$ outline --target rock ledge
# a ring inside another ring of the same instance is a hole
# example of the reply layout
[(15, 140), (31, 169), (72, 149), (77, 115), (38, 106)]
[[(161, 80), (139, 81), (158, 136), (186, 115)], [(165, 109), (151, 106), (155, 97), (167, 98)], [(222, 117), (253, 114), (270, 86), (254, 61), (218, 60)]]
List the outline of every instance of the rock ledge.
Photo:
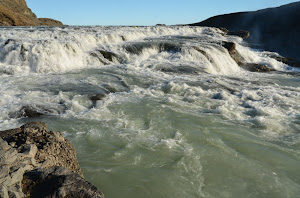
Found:
[(72, 144), (58, 132), (48, 131), (46, 123), (40, 122), (34, 122), (23, 125), (19, 128), (0, 132), (0, 197), (8, 198), (11, 197), (45, 197), (52, 198), (67, 197), (88, 197), (103, 198), (104, 196), (97, 188), (87, 181), (84, 178), (77, 160), (75, 150)]

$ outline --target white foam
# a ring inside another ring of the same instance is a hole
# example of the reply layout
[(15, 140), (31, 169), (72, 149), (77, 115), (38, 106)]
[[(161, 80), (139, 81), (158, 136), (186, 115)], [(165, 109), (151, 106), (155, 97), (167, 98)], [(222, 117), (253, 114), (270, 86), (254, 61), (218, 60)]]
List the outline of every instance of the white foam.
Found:
[[(220, 74), (227, 75), (237, 73), (241, 70), (226, 51), (220, 44), (222, 40), (234, 40), (237, 44), (237, 48), (247, 61), (258, 62), (266, 62), (275, 68), (279, 68), (278, 63), (273, 60), (269, 59), (262, 60), (262, 55), (238, 44), (243, 41), (235, 37), (223, 37), (219, 29), (200, 27), (84, 27), (80, 28), (76, 27), (68, 27), (70, 28), (18, 29), (20, 28), (1, 29), (0, 47), (0, 71), (11, 74), (48, 73), (57, 72), (61, 73), (86, 68), (103, 66), (103, 62), (97, 58), (93, 57), (90, 53), (98, 49), (106, 50), (119, 55), (129, 64), (138, 66), (142, 65), (144, 61), (157, 59), (158, 61), (167, 60), (172, 63), (188, 61), (191, 64), (211, 74)], [(183, 46), (182, 51), (176, 54), (163, 52), (160, 53), (158, 49), (155, 45), (149, 48), (145, 48), (138, 54), (131, 54), (121, 47), (136, 41), (140, 42), (147, 38), (168, 38), (168, 36), (189, 36), (202, 38), (199, 47), (206, 52), (209, 59), (198, 51), (192, 48), (193, 41), (186, 46)], [(115, 60), (112, 64), (119, 63)]]

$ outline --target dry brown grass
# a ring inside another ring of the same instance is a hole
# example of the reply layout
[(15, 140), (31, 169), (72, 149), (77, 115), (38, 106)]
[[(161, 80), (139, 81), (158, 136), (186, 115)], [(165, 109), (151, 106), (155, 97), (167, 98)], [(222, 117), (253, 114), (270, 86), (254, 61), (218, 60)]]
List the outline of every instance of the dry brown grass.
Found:
[(5, 7), (1, 5), (0, 6), (0, 23), (2, 26), (6, 26), (10, 25), (13, 26), (17, 25), (17, 19), (14, 13), (15, 12), (13, 12)]

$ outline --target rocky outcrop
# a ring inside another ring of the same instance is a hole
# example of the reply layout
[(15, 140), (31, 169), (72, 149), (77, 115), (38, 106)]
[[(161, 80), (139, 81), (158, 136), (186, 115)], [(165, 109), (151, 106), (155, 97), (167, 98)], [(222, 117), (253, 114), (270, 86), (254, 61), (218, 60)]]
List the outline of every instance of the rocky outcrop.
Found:
[(52, 19), (41, 18), (37, 18), (37, 17), (31, 10), (27, 5), (25, 0), (0, 0), (0, 26), (60, 26), (64, 25), (60, 22)]
[(236, 49), (236, 44), (232, 42), (227, 42), (223, 41), (222, 44), (223, 47), (227, 49), (231, 57), (238, 65), (242, 65), (244, 61), (244, 59)]
[(231, 57), (238, 65), (244, 69), (249, 71), (252, 72), (266, 72), (275, 71), (275, 70), (265, 65), (256, 63), (249, 63), (245, 62), (245, 60), (237, 50), (236, 48), (236, 44), (232, 42), (229, 42), (223, 41), (222, 44), (223, 47), (227, 49)]
[(300, 61), (294, 60), (296, 59), (288, 58), (278, 55), (274, 54), (270, 54), (269, 57), (274, 59), (278, 61), (293, 67), (297, 67), (300, 68)]
[(204, 21), (189, 25), (196, 26), (206, 26), (213, 27), (226, 28), (232, 31), (243, 30), (249, 31), (251, 33), (251, 37), (249, 38), (249, 42), (253, 42), (260, 45), (265, 50), (278, 52), (280, 54), (285, 57), (289, 57), (300, 61), (300, 56), (299, 58), (300, 50), (300, 20), (299, 22), (300, 14), (300, 2), (297, 2), (282, 6), (275, 8), (270, 8), (256, 11), (252, 12), (244, 12), (234, 13), (216, 16), (210, 18)]
[(85, 180), (82, 173), (76, 157), (76, 153), (73, 145), (58, 132), (47, 131), (46, 123), (38, 122), (29, 123), (19, 128), (0, 132), (0, 197), (50, 197), (103, 197), (102, 193), (94, 186)]

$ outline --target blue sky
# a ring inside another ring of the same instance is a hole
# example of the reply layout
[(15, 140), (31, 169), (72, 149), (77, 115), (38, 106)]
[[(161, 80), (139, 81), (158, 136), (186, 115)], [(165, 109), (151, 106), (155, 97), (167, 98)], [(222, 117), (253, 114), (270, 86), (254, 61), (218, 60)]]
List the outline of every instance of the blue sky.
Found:
[(160, 23), (169, 25), (176, 24), (184, 24), (198, 22), (215, 15), (241, 11), (251, 11), (270, 7), (274, 7), (293, 2), (297, 2), (292, 0), (26, 0), (28, 5), (37, 16), (51, 18), (59, 20), (68, 25), (154, 25)]

